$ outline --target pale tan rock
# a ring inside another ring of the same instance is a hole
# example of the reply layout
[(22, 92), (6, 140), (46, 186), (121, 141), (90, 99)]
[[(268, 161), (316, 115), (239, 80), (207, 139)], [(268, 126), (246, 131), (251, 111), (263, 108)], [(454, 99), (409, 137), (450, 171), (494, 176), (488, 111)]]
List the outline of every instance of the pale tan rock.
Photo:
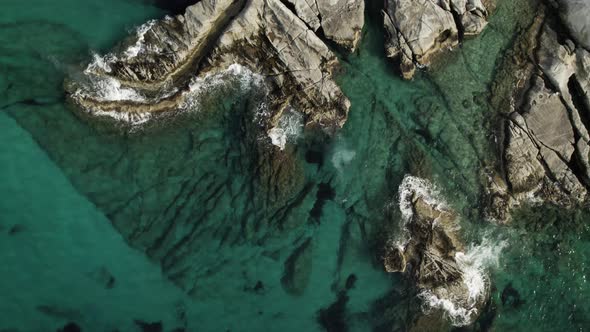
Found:
[[(187, 8), (186, 13), (175, 17), (169, 17), (152, 23), (142, 35), (131, 39), (126, 43), (131, 46), (103, 59), (107, 65), (95, 66), (85, 74), (90, 76), (89, 83), (108, 76), (109, 83), (116, 84), (137, 98), (127, 99), (104, 100), (84, 88), (84, 82), (75, 82), (70, 87), (72, 99), (84, 108), (104, 113), (140, 114), (176, 111), (191, 98), (191, 81), (204, 79), (209, 76), (222, 73), (234, 64), (238, 64), (263, 77), (264, 84), (269, 90), (270, 113), (264, 126), (269, 129), (280, 116), (284, 109), (291, 108), (306, 115), (306, 122), (330, 130), (341, 127), (345, 122), (350, 103), (331, 77), (339, 64), (335, 55), (309, 26), (317, 26), (310, 17), (314, 15), (313, 3), (294, 1), (301, 8), (309, 4), (305, 21), (279, 0), (205, 0)], [(334, 30), (332, 35), (354, 47), (357, 41), (356, 36), (362, 26), (363, 18), (356, 10), (364, 11), (363, 2), (350, 0), (325, 4), (338, 8), (346, 9), (340, 18), (350, 20), (346, 27), (336, 25), (336, 18), (331, 26)], [(351, 18), (346, 15), (353, 15), (356, 23), (350, 24)]]
[(321, 19), (321, 25), (326, 37), (330, 39), (349, 50), (354, 51), (359, 43), (364, 22), (365, 1), (361, 0), (316, 0), (317, 5)]
[(319, 17), (320, 14), (316, 0), (286, 0), (290, 3), (295, 7), (296, 12), (297, 16), (301, 18), (314, 32), (320, 28), (321, 24)]
[(537, 187), (537, 186), (544, 176), (544, 170), (542, 165), (538, 159), (538, 149), (529, 136), (527, 130), (525, 121), (520, 114), (516, 113), (512, 115), (512, 120), (509, 124), (508, 144), (505, 153), (507, 178), (512, 187), (512, 191), (517, 193), (531, 190)]
[(385, 44), (387, 56), (399, 62), (402, 76), (407, 79), (413, 77), (416, 66), (429, 66), (433, 56), (454, 47), (459, 43), (462, 36), (473, 36), (479, 34), (487, 25), (488, 10), (480, 0), (386, 0), (384, 14), (384, 25), (387, 34)]

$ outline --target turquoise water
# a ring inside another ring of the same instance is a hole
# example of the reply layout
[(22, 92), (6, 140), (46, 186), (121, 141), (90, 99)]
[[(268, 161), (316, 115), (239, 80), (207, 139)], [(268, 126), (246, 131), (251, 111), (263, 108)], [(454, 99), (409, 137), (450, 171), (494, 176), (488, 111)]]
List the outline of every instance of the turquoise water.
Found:
[[(483, 35), (446, 55), (445, 59), (409, 83), (399, 79), (383, 55), (377, 4), (369, 4), (368, 22), (358, 54), (342, 56), (343, 72), (338, 81), (353, 104), (347, 124), (332, 140), (308, 136), (288, 148), (284, 159), (259, 150), (249, 130), (257, 95), (239, 90), (231, 83), (213, 92), (207, 109), (132, 131), (81, 116), (64, 101), (62, 85), (64, 77), (74, 75), (93, 52), (105, 52), (137, 25), (167, 13), (143, 1), (4, 1), (0, 17), (0, 110), (0, 190), (0, 263), (3, 279), (0, 285), (0, 330), (53, 331), (73, 320), (85, 331), (138, 331), (134, 320), (162, 323), (164, 332), (180, 328), (191, 331), (337, 331), (406, 330), (419, 306), (402, 276), (385, 274), (379, 263), (380, 248), (394, 232), (400, 216), (396, 205), (398, 186), (406, 173), (431, 179), (461, 215), (466, 238), (474, 242), (507, 242), (496, 267), (491, 268), (493, 298), (479, 321), (471, 329), (564, 331), (585, 330), (589, 313), (585, 263), (588, 250), (587, 211), (564, 211), (551, 207), (526, 207), (516, 212), (511, 226), (494, 226), (485, 220), (482, 209), (484, 172), (495, 163), (493, 130), (499, 111), (490, 108), (488, 90), (501, 57), (515, 34), (530, 22), (532, 4), (502, 0)], [(299, 248), (306, 248), (297, 263), (296, 279), (284, 281), (285, 263)]]

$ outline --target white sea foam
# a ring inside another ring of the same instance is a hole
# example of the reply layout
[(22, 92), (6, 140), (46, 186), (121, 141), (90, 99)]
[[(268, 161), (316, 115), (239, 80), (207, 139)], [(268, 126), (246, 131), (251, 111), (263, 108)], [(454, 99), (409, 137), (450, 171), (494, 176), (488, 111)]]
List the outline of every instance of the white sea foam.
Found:
[(425, 311), (436, 309), (443, 310), (453, 325), (458, 326), (464, 326), (472, 323), (474, 319), (478, 314), (476, 305), (487, 297), (490, 288), (488, 273), (489, 269), (498, 265), (501, 252), (507, 245), (506, 241), (495, 241), (485, 237), (480, 245), (473, 246), (464, 253), (460, 252), (456, 253), (455, 259), (462, 273), (462, 282), (467, 292), (463, 298), (458, 299), (444, 293), (436, 294), (429, 290), (423, 290), (420, 295), (423, 301)]
[(86, 91), (86, 93), (92, 95), (96, 100), (103, 101), (131, 101), (142, 102), (147, 100), (143, 95), (132, 88), (128, 88), (122, 87), (120, 82), (116, 79), (111, 77), (103, 76), (101, 77), (94, 77), (92, 80), (92, 86), (90, 87), (91, 91)]
[[(233, 63), (226, 70), (212, 74), (208, 74), (203, 77), (196, 77), (192, 79), (189, 85), (189, 90), (186, 94), (185, 102), (181, 106), (181, 110), (190, 110), (195, 111), (199, 110), (201, 106), (200, 101), (204, 94), (210, 93), (213, 89), (224, 87), (232, 87), (236, 89), (231, 91), (234, 96), (248, 94), (254, 87), (263, 88), (264, 77), (253, 72), (246, 67), (237, 63)], [(238, 84), (237, 88), (234, 84)]]
[(152, 113), (125, 113), (113, 111), (107, 111), (97, 110), (92, 112), (93, 115), (100, 117), (108, 117), (118, 121), (123, 122), (129, 124), (133, 126), (138, 126), (147, 122), (152, 118)]
[(282, 150), (284, 150), (286, 143), (296, 141), (302, 134), (304, 125), (303, 122), (303, 115), (300, 113), (292, 109), (287, 109), (283, 114), (279, 120), (277, 125), (269, 130), (268, 135), (270, 137), (272, 145), (278, 146)]
[[(503, 241), (494, 241), (486, 236), (481, 244), (472, 246), (464, 252), (456, 252), (455, 259), (462, 274), (461, 287), (465, 293), (461, 294), (459, 290), (451, 290), (441, 287), (434, 289), (425, 289), (421, 291), (420, 296), (423, 302), (425, 312), (435, 309), (442, 310), (454, 326), (462, 326), (470, 324), (478, 314), (476, 305), (482, 301), (489, 293), (489, 279), (487, 275), (489, 268), (497, 266), (500, 253), (507, 243)], [(448, 206), (439, 189), (428, 180), (406, 174), (399, 188), (399, 208), (401, 212), (404, 225), (410, 221), (413, 216), (412, 199), (418, 196), (428, 204), (439, 210), (447, 210)], [(405, 231), (400, 234), (400, 238), (389, 244), (404, 249), (409, 240), (410, 234)]]
[[(219, 88), (230, 87), (229, 93), (233, 96), (250, 92), (255, 86), (264, 91), (264, 78), (238, 63), (230, 65), (227, 69), (214, 74), (209, 74), (203, 77), (195, 77), (190, 83), (188, 91), (184, 93), (184, 101), (179, 107), (179, 111), (199, 111), (201, 107), (201, 99), (207, 94)], [(96, 68), (109, 68), (103, 61), (105, 59), (96, 55), (93, 62), (84, 72), (88, 81), (80, 83), (80, 88), (74, 93), (80, 98), (89, 97), (99, 101), (129, 101), (146, 103), (158, 101), (175, 93), (177, 89), (172, 87), (164, 90), (157, 98), (149, 99), (133, 88), (125, 87), (115, 78), (96, 74)], [(150, 120), (153, 116), (148, 113), (124, 113), (113, 111), (87, 110), (93, 114), (99, 116), (107, 116), (119, 121), (125, 122), (134, 125), (140, 125)], [(295, 127), (289, 121), (285, 127), (287, 136), (294, 136), (296, 132)], [(264, 107), (259, 105), (258, 108)]]
[(348, 148), (346, 143), (344, 140), (340, 140), (336, 145), (333, 152), (331, 160), (333, 166), (340, 172), (342, 172), (345, 166), (349, 164), (356, 156), (356, 151), (352, 150)]
[(412, 199), (415, 195), (421, 197), (424, 201), (440, 210), (447, 209), (447, 204), (444, 200), (438, 188), (428, 180), (410, 175), (405, 175), (398, 189), (399, 199), (399, 208), (402, 214), (404, 224), (408, 222), (413, 216)]
[(102, 56), (97, 53), (92, 53), (92, 57), (93, 59), (84, 71), (85, 74), (88, 75), (101, 71), (108, 73), (112, 71), (110, 64), (115, 60), (115, 56), (110, 53)]
[(126, 49), (118, 56), (112, 53), (101, 55), (97, 53), (92, 53), (92, 60), (87, 67), (84, 72), (86, 74), (98, 73), (103, 72), (109, 73), (112, 71), (110, 64), (120, 60), (120, 57), (124, 59), (130, 59), (135, 57), (142, 53), (146, 49), (145, 42), (145, 34), (153, 27), (157, 20), (151, 20), (140, 26), (136, 30), (137, 41)]
[[(137, 41), (123, 52), (124, 56), (128, 59), (134, 58), (140, 54), (145, 50), (145, 37), (146, 33), (150, 31), (157, 22), (157, 20), (150, 20), (144, 24), (140, 25), (136, 30)], [(156, 51), (158, 50), (153, 50)]]

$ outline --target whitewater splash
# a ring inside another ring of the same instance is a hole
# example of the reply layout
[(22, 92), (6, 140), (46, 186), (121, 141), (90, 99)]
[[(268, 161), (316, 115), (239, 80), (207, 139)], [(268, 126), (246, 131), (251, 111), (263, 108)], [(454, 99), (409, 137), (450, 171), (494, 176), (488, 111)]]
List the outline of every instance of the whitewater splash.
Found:
[[(265, 91), (264, 77), (239, 64), (230, 64), (227, 69), (214, 73), (209, 73), (201, 77), (194, 77), (190, 82), (187, 90), (182, 93), (177, 111), (198, 111), (202, 109), (201, 100), (209, 94), (221, 89), (227, 89), (232, 97), (243, 96), (249, 93), (255, 88), (258, 93)], [(79, 86), (73, 95), (77, 98), (90, 98), (101, 102), (124, 101), (147, 104), (158, 102), (177, 93), (178, 89), (170, 86), (154, 97), (148, 98), (134, 88), (123, 86), (120, 81), (112, 77), (98, 74), (97, 69), (109, 73), (111, 69), (109, 63), (116, 58), (94, 55), (93, 60), (84, 71), (84, 79), (79, 82)], [(85, 110), (93, 115), (111, 118), (134, 126), (143, 124), (153, 118), (153, 113), (126, 113), (115, 111)]]
[(271, 140), (271, 143), (283, 150), (288, 142), (295, 142), (302, 134), (304, 125), (303, 120), (303, 115), (291, 108), (284, 111), (277, 124), (277, 125), (269, 130), (268, 135)]
[[(157, 22), (157, 20), (151, 20), (136, 28), (136, 37), (137, 39), (134, 45), (129, 46), (123, 53), (126, 58), (129, 59), (136, 57), (140, 54), (145, 50), (145, 36), (153, 27)], [(153, 51), (158, 51), (157, 49)]]
[(438, 187), (429, 181), (425, 179), (406, 174), (398, 188), (398, 207), (402, 217), (400, 226), (402, 231), (395, 238), (391, 239), (389, 245), (393, 247), (404, 249), (411, 238), (409, 232), (405, 227), (410, 221), (414, 215), (413, 200), (415, 197), (419, 197), (427, 204), (434, 207), (439, 210), (448, 210), (449, 208), (447, 203), (444, 199)]
[(437, 209), (444, 210), (448, 209), (448, 205), (444, 200), (438, 188), (428, 180), (410, 175), (405, 175), (398, 189), (399, 199), (399, 208), (405, 225), (413, 216), (412, 198), (415, 196), (419, 196), (428, 204), (436, 207)]
[(453, 298), (450, 294), (437, 294), (433, 291), (424, 289), (418, 294), (423, 302), (423, 311), (428, 312), (435, 310), (442, 310), (453, 326), (465, 326), (471, 324), (479, 314), (477, 304), (487, 299), (490, 289), (490, 280), (488, 275), (489, 269), (499, 266), (499, 258), (502, 251), (507, 245), (506, 241), (495, 241), (485, 237), (481, 244), (470, 247), (465, 253), (461, 252), (456, 253), (455, 258), (462, 273), (461, 283), (467, 289), (468, 295), (466, 299)]
[(340, 140), (336, 146), (335, 146), (333, 154), (331, 160), (332, 165), (340, 172), (343, 172), (345, 166), (351, 163), (356, 156), (356, 151), (347, 148), (347, 144), (344, 140)]
[[(489, 269), (498, 265), (498, 261), (501, 251), (508, 244), (504, 241), (495, 241), (490, 237), (484, 237), (481, 243), (477, 245), (471, 245), (468, 249), (462, 250), (459, 240), (451, 240), (455, 249), (453, 260), (440, 258), (439, 263), (443, 267), (447, 266), (450, 272), (454, 271), (459, 278), (433, 284), (420, 276), (418, 277), (419, 295), (423, 304), (423, 312), (428, 313), (435, 310), (441, 310), (454, 326), (463, 326), (471, 324), (480, 313), (478, 311), (489, 295), (490, 283), (488, 275)], [(456, 215), (450, 210), (439, 189), (428, 180), (406, 174), (399, 188), (399, 208), (402, 215), (402, 230), (399, 237), (390, 241), (390, 252), (397, 252), (393, 248), (404, 255), (406, 248), (410, 247), (410, 255), (414, 252), (418, 246), (426, 245), (420, 259), (420, 270), (432, 262), (430, 257), (443, 257), (447, 251), (439, 251), (438, 247), (429, 247), (442, 232), (447, 239), (454, 239), (460, 230)], [(433, 232), (429, 238), (420, 233), (412, 234), (410, 230), (409, 223), (418, 223), (419, 227), (431, 227)], [(416, 219), (415, 213), (419, 213), (421, 217)], [(429, 212), (428, 208), (438, 212)]]
[(237, 63), (233, 63), (225, 70), (212, 74), (207, 74), (203, 77), (194, 77), (189, 84), (189, 91), (185, 92), (186, 96), (185, 101), (181, 106), (181, 110), (199, 110), (201, 106), (201, 102), (202, 97), (219, 88), (230, 88), (233, 96), (242, 96), (248, 94), (255, 88), (265, 90), (264, 79), (262, 75), (255, 73), (248, 68)]

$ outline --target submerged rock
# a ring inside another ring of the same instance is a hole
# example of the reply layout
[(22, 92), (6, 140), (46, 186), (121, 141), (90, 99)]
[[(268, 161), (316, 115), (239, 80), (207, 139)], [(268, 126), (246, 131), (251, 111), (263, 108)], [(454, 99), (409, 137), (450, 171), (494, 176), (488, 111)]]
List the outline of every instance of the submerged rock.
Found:
[(394, 59), (400, 63), (400, 69), (403, 77), (407, 79), (412, 78), (417, 66), (427, 66), (435, 55), (445, 50), (456, 46), (464, 36), (478, 35), (487, 25), (488, 10), (480, 0), (443, 0), (439, 1), (423, 0), (388, 0), (385, 2), (384, 23), (387, 36), (385, 45), (387, 56)]
[(304, 242), (289, 256), (284, 265), (284, 274), (281, 280), (284, 289), (289, 293), (293, 295), (299, 295), (303, 294), (309, 282), (312, 266), (312, 251), (313, 249), (311, 237)]

